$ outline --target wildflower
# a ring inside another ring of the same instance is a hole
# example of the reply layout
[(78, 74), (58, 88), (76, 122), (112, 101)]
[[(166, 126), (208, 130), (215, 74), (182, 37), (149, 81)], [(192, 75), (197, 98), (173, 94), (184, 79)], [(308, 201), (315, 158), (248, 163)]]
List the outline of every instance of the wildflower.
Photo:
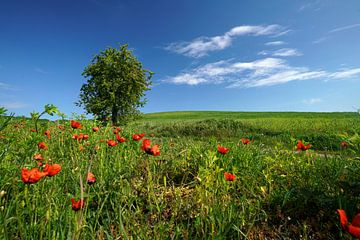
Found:
[(242, 143), (245, 145), (251, 144), (250, 143), (250, 139), (246, 138), (241, 138)]
[(72, 137), (73, 139), (78, 140), (86, 140), (90, 137), (86, 134), (81, 133), (77, 134), (74, 134)]
[(218, 145), (218, 152), (221, 154), (226, 155), (224, 154), (228, 153), (229, 149), (224, 147), (220, 145)]
[(43, 159), (42, 155), (39, 153), (34, 155), (34, 159), (38, 161), (42, 161)]
[(144, 139), (142, 143), (141, 149), (146, 152), (146, 153), (151, 155), (156, 156), (160, 155), (160, 150), (158, 145), (156, 144), (152, 146), (154, 147), (151, 147), (151, 141), (148, 139)]
[(71, 127), (74, 129), (78, 129), (82, 128), (81, 123), (73, 120), (71, 120), (70, 123), (71, 123)]
[(44, 133), (44, 135), (48, 137), (49, 140), (51, 138), (51, 134), (50, 130), (46, 130)]
[(311, 144), (307, 144), (306, 146), (303, 144), (301, 140), (299, 140), (297, 144), (297, 150), (300, 151), (305, 151), (311, 148), (312, 145)]
[(30, 170), (23, 168), (21, 174), (21, 178), (24, 183), (32, 184), (38, 182), (42, 177), (47, 176), (47, 174), (46, 172), (42, 172), (37, 168), (33, 168)]
[(93, 132), (98, 132), (99, 131), (99, 127), (94, 127), (92, 128)]
[(230, 173), (226, 172), (225, 171), (224, 176), (226, 181), (234, 181), (236, 178), (236, 176)]
[(118, 144), (115, 140), (108, 140), (107, 142), (108, 146), (114, 147), (115, 146)]
[(59, 125), (58, 128), (60, 130), (65, 130), (65, 127), (61, 125)]
[(46, 144), (44, 143), (46, 142), (39, 142), (38, 144), (38, 148), (41, 149), (47, 150), (48, 148)]
[(59, 164), (55, 164), (49, 165), (51, 164), (46, 163), (45, 168), (44, 167), (43, 171), (48, 174), (46, 175), (50, 177), (54, 176), (60, 172), (62, 168), (61, 167)]
[(155, 134), (151, 133), (153, 134), (150, 134), (150, 137), (155, 137)]
[(122, 143), (126, 141), (127, 140), (123, 137), (122, 137), (118, 134), (116, 134), (116, 138), (118, 142)]
[(77, 201), (73, 198), (71, 199), (72, 205), (72, 209), (75, 211), (77, 211), (84, 207), (84, 203), (83, 199), (81, 199), (78, 201)]
[(113, 131), (114, 134), (117, 134), (122, 131), (120, 127), (112, 127), (114, 128)]
[(142, 139), (145, 135), (144, 133), (140, 134), (134, 134), (132, 137), (133, 140), (138, 141)]
[(349, 144), (348, 142), (344, 141), (342, 141), (340, 145), (341, 145), (342, 148), (348, 148)]
[(349, 223), (347, 218), (346, 213), (344, 210), (338, 209), (337, 211), (340, 217), (340, 222), (343, 229), (344, 230), (348, 232), (354, 237), (358, 239), (360, 238), (360, 214), (358, 214), (353, 218), (352, 223)]
[(30, 129), (30, 132), (32, 132), (36, 133), (37, 131), (34, 129)]
[(96, 182), (96, 178), (94, 174), (90, 172), (88, 172), (87, 177), (87, 182), (88, 184), (92, 184)]

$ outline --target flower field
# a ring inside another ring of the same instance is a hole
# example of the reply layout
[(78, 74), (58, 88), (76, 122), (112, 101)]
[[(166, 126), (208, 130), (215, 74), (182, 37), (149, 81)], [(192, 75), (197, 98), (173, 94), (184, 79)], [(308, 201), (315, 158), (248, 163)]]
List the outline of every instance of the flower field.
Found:
[[(124, 126), (114, 127), (110, 123), (79, 119), (52, 121), (14, 118), (0, 131), (0, 239), (350, 239), (360, 230), (356, 218), (352, 219), (360, 210), (360, 116), (355, 113), (248, 113), (204, 112), (175, 112), (170, 113), (146, 114), (143, 119)], [(349, 220), (345, 219), (345, 210)]]

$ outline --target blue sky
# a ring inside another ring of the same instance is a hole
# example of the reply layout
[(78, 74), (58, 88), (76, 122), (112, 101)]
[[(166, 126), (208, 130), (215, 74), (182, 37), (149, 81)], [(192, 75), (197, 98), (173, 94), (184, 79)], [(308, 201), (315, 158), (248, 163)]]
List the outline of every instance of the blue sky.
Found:
[(46, 103), (55, 104), (63, 112), (69, 115), (73, 112), (82, 113), (82, 109), (75, 106), (81, 85), (87, 81), (80, 75), (94, 55), (108, 47), (127, 43), (144, 67), (154, 72), (152, 91), (147, 92), (148, 103), (141, 111), (148, 112), (191, 110), (263, 111), (355, 111), (360, 105), (360, 0), (339, 1), (335, 0), (247, 0), (241, 1), (235, 0), (219, 1), (211, 0), (155, 1), (107, 0), (49, 1), (45, 0), (29, 1), (12, 0), (0, 2), (0, 105), (19, 115), (27, 115), (32, 111), (41, 111)]

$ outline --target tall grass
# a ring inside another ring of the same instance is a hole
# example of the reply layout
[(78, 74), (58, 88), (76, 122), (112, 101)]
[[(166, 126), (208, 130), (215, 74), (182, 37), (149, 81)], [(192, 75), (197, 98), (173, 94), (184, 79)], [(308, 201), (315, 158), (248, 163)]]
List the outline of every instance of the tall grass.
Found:
[[(220, 118), (195, 121), (152, 121), (148, 119), (123, 127), (121, 134), (127, 141), (110, 148), (104, 140), (115, 139), (112, 126), (108, 125), (93, 133), (92, 127), (98, 124), (91, 121), (83, 121), (83, 128), (72, 130), (68, 122), (40, 122), (39, 133), (29, 132), (33, 125), (30, 121), (18, 120), (1, 132), (0, 157), (0, 236), (4, 239), (303, 239), (351, 239), (340, 228), (336, 209), (343, 208), (352, 216), (359, 211), (359, 148), (355, 144), (346, 149), (341, 149), (339, 145), (343, 138), (359, 132), (360, 127), (358, 118), (291, 118), (225, 119)], [(24, 184), (21, 180), (21, 169), (37, 167), (37, 163), (33, 158), (34, 154), (41, 152), (47, 162), (62, 164), (62, 172), (52, 177), (47, 177), (34, 184)], [(161, 155), (156, 157), (148, 155), (140, 150), (141, 143), (131, 139), (132, 134), (144, 132), (153, 144), (160, 144)], [(301, 138), (314, 145), (314, 149), (307, 152), (293, 151), (297, 140)], [(72, 211), (70, 198), (80, 199), (82, 194), (85, 202), (84, 210)], [(89, 140), (79, 141), (72, 139), (73, 134), (80, 132), (88, 134)], [(87, 171), (93, 172), (97, 179), (93, 186), (86, 183)], [(230, 149), (229, 153), (223, 155), (217, 152), (218, 143)], [(237, 175), (235, 181), (231, 182), (225, 180), (224, 171)], [(50, 149), (40, 151), (36, 144), (44, 140)], [(242, 145), (240, 137), (250, 137), (254, 140), (248, 145)], [(51, 130), (51, 140), (42, 134), (47, 129)], [(58, 128), (58, 124), (66, 126), (65, 131)]]

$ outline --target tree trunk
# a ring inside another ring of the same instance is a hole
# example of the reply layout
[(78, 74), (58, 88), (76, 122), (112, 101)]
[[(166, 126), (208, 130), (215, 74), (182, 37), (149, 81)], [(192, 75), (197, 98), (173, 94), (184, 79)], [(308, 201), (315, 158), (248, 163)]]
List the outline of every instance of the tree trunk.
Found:
[(119, 111), (117, 107), (115, 106), (113, 106), (112, 109), (112, 122), (114, 126), (117, 126), (118, 124), (118, 113)]

